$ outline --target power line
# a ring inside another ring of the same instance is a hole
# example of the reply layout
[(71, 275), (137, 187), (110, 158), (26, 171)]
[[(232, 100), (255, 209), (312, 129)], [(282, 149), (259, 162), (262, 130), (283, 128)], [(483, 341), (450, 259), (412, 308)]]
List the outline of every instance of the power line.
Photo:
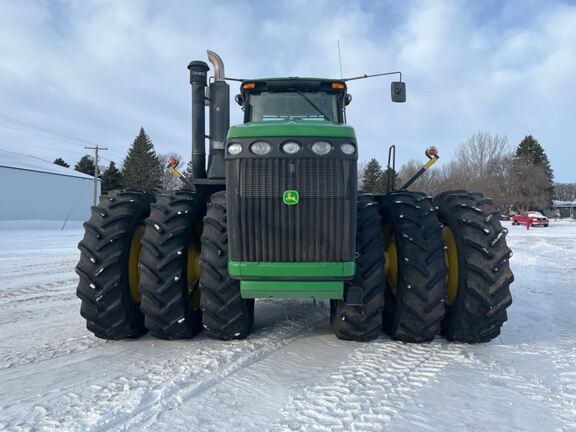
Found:
[(52, 150), (59, 153), (67, 153), (77, 155), (83, 155), (87, 153), (82, 150), (84, 149), (72, 150), (68, 149), (64, 149), (48, 146), (44, 146), (40, 144), (33, 144), (25, 143), (17, 141), (9, 140), (4, 138), (0, 138), (1, 143), (21, 145), (23, 147), (32, 147), (41, 149)]
[(24, 129), (17, 128), (10, 126), (4, 125), (0, 125), (1, 128), (4, 128), (14, 130), (23, 133), (29, 134), (35, 136), (54, 140), (61, 141), (61, 139), (59, 138), (54, 137), (46, 135), (38, 134), (34, 132)]
[[(89, 144), (96, 145), (94, 142), (80, 138), (54, 131), (46, 128), (22, 121), (10, 116), (5, 115), (0, 113), (0, 118), (6, 119), (10, 121), (18, 123), (28, 128), (34, 129), (46, 132), (53, 135), (69, 140), (76, 141), (83, 143)], [(0, 125), (0, 127), (18, 131), (24, 133), (36, 136), (50, 139), (55, 140), (59, 140), (58, 138), (51, 136), (44, 135), (33, 132), (28, 130), (15, 127), (14, 126)], [(120, 153), (113, 150), (109, 150), (119, 155)]]
[(88, 144), (97, 145), (90, 141), (64, 134), (57, 132), (38, 126), (13, 118), (4, 114), (0, 114), (0, 117), (16, 122), (34, 129), (43, 130), (41, 131), (47, 132), (53, 135), (55, 135), (71, 140), (82, 142)]
[[(62, 142), (60, 138), (52, 137), (45, 135), (38, 134), (33, 132), (4, 125), (0, 125), (1, 128), (5, 128), (14, 130), (36, 136), (53, 140), (60, 142)], [(14, 142), (14, 143), (26, 146), (34, 146), (42, 148), (52, 149), (65, 152), (71, 152), (68, 150), (64, 150), (58, 149), (51, 147), (42, 147), (35, 144), (20, 143)], [(119, 157), (124, 157), (120, 153), (114, 150), (109, 150), (115, 154)], [(81, 151), (79, 147), (79, 153)], [(3, 138), (3, 140), (8, 141)]]

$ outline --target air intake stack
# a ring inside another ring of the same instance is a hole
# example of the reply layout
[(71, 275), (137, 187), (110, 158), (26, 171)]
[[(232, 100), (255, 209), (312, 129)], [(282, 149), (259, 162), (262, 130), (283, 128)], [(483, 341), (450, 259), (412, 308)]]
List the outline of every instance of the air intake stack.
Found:
[(205, 95), (207, 83), (207, 73), (209, 69), (208, 65), (202, 61), (191, 61), (188, 66), (190, 73), (190, 82), (192, 89), (192, 173), (194, 179), (206, 178), (205, 128)]
[(225, 80), (225, 74), (223, 60), (215, 53), (208, 49), (208, 60), (213, 64), (214, 70), (214, 80), (209, 86), (209, 102), (210, 152), (208, 162), (208, 178), (211, 179), (225, 178), (225, 161), (224, 157), (225, 143), (230, 123), (230, 91), (229, 86)]

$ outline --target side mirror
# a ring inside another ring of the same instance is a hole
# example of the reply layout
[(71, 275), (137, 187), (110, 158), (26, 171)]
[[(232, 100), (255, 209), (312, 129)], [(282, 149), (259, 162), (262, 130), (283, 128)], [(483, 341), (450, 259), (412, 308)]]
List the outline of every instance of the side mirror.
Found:
[(406, 101), (406, 90), (405, 83), (400, 81), (396, 82), (392, 82), (391, 85), (391, 94), (392, 102), (398, 103), (402, 103)]
[(238, 105), (243, 106), (244, 104), (244, 99), (242, 95), (243, 94), (238, 94), (235, 96), (235, 100)]
[(346, 94), (344, 99), (344, 103), (346, 107), (347, 106), (351, 103), (352, 99), (352, 95), (350, 94)]

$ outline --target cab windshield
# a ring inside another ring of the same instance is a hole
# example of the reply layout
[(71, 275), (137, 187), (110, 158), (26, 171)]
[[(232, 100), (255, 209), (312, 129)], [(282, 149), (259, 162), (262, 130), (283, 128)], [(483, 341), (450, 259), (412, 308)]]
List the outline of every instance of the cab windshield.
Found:
[(246, 122), (262, 122), (279, 120), (292, 121), (316, 121), (339, 122), (338, 95), (324, 92), (312, 92), (296, 90), (287, 92), (264, 92), (251, 94), (248, 99), (248, 109)]

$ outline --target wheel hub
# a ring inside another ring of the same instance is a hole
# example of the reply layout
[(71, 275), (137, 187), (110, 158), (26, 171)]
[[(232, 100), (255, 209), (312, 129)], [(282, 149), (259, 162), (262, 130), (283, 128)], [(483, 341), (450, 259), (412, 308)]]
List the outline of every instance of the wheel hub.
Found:
[(446, 247), (445, 252), (445, 261), (448, 268), (448, 272), (446, 278), (446, 283), (448, 290), (447, 305), (452, 305), (457, 297), (458, 289), (459, 270), (458, 265), (458, 252), (455, 237), (453, 231), (448, 226), (444, 226), (442, 232), (444, 243)]
[(386, 224), (383, 228), (384, 234), (384, 244), (385, 266), (386, 279), (394, 295), (396, 292), (398, 280), (398, 263), (397, 250), (394, 232), (390, 224)]
[(131, 240), (128, 263), (128, 278), (131, 297), (134, 303), (139, 303), (141, 299), (140, 292), (138, 286), (140, 277), (138, 263), (142, 248), (142, 244), (141, 241), (144, 234), (145, 228), (143, 224), (140, 224), (135, 230)]

